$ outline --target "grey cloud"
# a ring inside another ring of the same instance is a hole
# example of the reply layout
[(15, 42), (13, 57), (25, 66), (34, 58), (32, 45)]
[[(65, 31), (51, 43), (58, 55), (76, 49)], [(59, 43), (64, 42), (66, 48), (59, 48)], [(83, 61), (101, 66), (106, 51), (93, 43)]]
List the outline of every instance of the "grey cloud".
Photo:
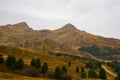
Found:
[(120, 14), (120, 0), (0, 0), (0, 24), (15, 23), (23, 21), (26, 21), (29, 25), (35, 29), (42, 29), (46, 28), (51, 29), (57, 29), (57, 28), (62, 26), (67, 23), (73, 23), (77, 28), (82, 29), (95, 34), (100, 35), (111, 37), (113, 37), (120, 38), (119, 33), (120, 35), (120, 32), (118, 31), (120, 28)]

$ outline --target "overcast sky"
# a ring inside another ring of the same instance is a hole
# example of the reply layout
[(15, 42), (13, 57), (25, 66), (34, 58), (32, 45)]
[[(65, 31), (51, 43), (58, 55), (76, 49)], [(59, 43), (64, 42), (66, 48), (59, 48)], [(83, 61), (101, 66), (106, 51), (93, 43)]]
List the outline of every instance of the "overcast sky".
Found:
[(27, 21), (28, 25), (34, 29), (55, 29), (59, 28), (68, 23), (70, 23), (76, 26), (78, 29), (87, 31), (88, 32), (98, 35), (109, 37), (119, 38), (120, 40), (120, 0), (0, 0), (0, 25), (11, 24), (12, 24), (25, 21), (26, 23)]

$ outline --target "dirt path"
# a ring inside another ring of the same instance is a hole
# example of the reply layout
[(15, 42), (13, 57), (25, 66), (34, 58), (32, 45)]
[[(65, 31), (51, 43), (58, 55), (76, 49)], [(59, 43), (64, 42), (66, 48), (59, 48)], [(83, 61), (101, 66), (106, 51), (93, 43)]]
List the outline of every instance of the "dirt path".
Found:
[(103, 65), (102, 64), (102, 68), (105, 69), (106, 72), (115, 77), (117, 77), (117, 74), (114, 73), (109, 70)]
[[(103, 65), (102, 64), (102, 68), (105, 69), (106, 72), (112, 76), (117, 77), (117, 74), (116, 74), (112, 72)], [(99, 61), (108, 62), (112, 62), (112, 60), (105, 60), (99, 59), (96, 57), (90, 54), (87, 55), (91, 56), (91, 58)]]

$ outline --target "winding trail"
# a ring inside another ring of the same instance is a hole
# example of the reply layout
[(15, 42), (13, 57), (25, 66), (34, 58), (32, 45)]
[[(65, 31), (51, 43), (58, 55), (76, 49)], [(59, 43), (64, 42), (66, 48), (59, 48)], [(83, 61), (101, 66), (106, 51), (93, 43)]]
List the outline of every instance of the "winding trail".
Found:
[(117, 74), (114, 73), (109, 70), (103, 65), (102, 66), (102, 67), (106, 72), (112, 76), (117, 77)]
[[(91, 58), (97, 60), (97, 61), (108, 62), (112, 62), (112, 60), (103, 60), (96, 57), (88, 53), (87, 53)], [(109, 74), (112, 76), (117, 77), (117, 74), (116, 74), (112, 72), (103, 65), (101, 67)], [(119, 62), (120, 62), (120, 61), (119, 60)]]

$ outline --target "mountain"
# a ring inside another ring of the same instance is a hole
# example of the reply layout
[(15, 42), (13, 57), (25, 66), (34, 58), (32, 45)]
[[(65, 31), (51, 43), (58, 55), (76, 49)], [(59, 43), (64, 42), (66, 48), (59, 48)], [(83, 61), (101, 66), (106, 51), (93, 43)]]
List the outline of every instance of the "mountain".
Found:
[[(0, 63), (0, 80), (4, 80), (9, 79), (14, 80), (19, 79), (24, 80), (22, 79), (29, 80), (33, 79), (36, 80), (43, 80), (48, 79), (46, 80), (51, 80), (55, 79), (56, 66), (60, 68), (64, 74), (60, 76), (61, 80), (66, 80), (66, 79), (70, 80), (74, 79), (75, 80), (81, 79), (80, 74), (76, 71), (77, 67), (79, 70), (83, 68), (88, 77), (89, 70), (92, 68), (96, 67), (95, 71), (98, 75), (98, 73), (101, 67), (101, 65), (109, 72), (114, 74), (115, 72), (116, 74), (115, 70), (120, 71), (119, 64), (118, 66), (119, 63), (115, 61), (112, 62), (107, 64), (107, 63), (100, 62), (98, 61), (103, 61), (120, 60), (120, 41), (119, 39), (107, 38), (99, 36), (94, 35), (78, 29), (73, 25), (69, 23), (64, 26), (63, 27), (56, 30), (45, 30), (47, 29), (41, 30), (34, 30), (28, 26), (26, 22), (21, 22), (19, 23), (0, 26), (0, 57), (2, 62), (2, 57), (4, 58), (2, 63)], [(43, 75), (42, 68), (35, 68), (34, 66), (31, 66), (31, 60), (32, 60), (35, 59), (38, 63), (38, 59), (40, 59), (41, 67), (43, 67), (44, 63), (48, 64), (48, 71), (45, 75), (44, 73)], [(8, 55), (12, 55), (14, 57), (15, 55), (16, 63), (10, 65), (15, 65), (11, 67), (6, 66), (6, 63)], [(23, 59), (25, 65), (23, 68), (19, 69), (16, 67), (18, 63), (19, 59)], [(113, 80), (117, 76), (112, 76), (108, 73), (106, 73), (107, 75), (107, 79), (109, 80)], [(86, 80), (99, 80), (99, 78), (91, 78), (87, 77)], [(67, 71), (67, 74), (66, 72), (64, 73), (63, 71), (63, 67), (65, 67)], [(89, 67), (87, 69), (86, 65), (87, 66)], [(84, 58), (81, 57), (86, 57)]]
[(63, 26), (63, 27), (56, 30), (34, 30), (28, 26), (26, 22), (21, 22), (16, 24), (10, 25), (12, 24), (1, 26), (0, 27), (0, 45), (18, 46), (23, 47), (35, 49), (48, 52), (51, 51), (60, 52), (75, 53), (79, 53), (78, 48), (83, 47), (89, 46), (96, 45), (103, 47), (109, 47), (116, 48), (120, 48), (120, 41), (119, 39), (107, 38), (99, 36), (94, 35), (78, 29), (73, 25), (69, 23)]
[[(12, 25), (11, 24), (5, 25), (0, 27), (0, 31), (2, 29), (5, 29), (8, 31), (15, 32), (25, 31), (29, 31), (32, 30), (27, 24), (26, 22), (22, 22)], [(4, 31), (5, 30), (3, 30), (3, 31)]]
[(76, 47), (85, 46), (89, 46), (95, 44), (102, 46), (118, 47), (120, 46), (120, 40), (116, 39), (108, 38), (106, 38), (99, 36), (94, 35), (78, 29), (73, 26), (72, 24), (68, 24), (63, 27), (59, 29), (53, 31), (54, 35), (58, 37), (55, 39), (55, 40), (62, 43)]

